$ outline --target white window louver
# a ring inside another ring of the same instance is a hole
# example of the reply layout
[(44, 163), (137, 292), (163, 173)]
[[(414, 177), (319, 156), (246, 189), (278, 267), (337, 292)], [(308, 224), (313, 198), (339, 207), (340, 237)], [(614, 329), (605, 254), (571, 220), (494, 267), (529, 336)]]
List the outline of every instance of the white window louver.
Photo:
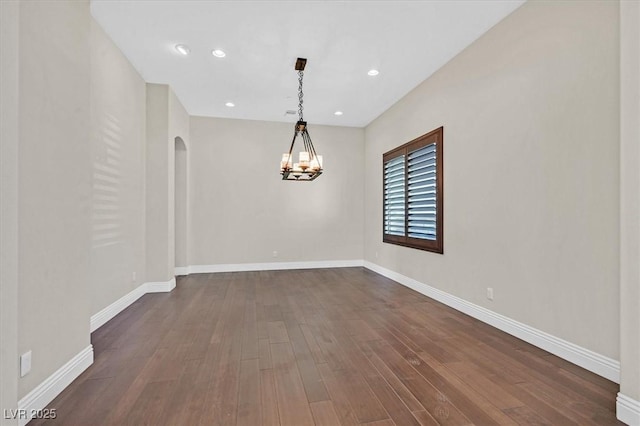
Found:
[(415, 238), (435, 240), (437, 227), (436, 222), (437, 217), (436, 212), (436, 192), (437, 184), (436, 161), (436, 144), (433, 143), (409, 153), (408, 158), (408, 168), (407, 172), (408, 186), (408, 213), (407, 217), (408, 223), (408, 236)]
[(392, 159), (384, 164), (384, 234), (401, 236), (405, 236), (405, 157), (402, 155)]

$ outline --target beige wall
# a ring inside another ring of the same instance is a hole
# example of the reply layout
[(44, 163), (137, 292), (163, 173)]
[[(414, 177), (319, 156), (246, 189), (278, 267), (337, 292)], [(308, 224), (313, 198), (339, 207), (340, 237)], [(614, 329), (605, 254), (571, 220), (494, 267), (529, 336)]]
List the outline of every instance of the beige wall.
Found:
[(182, 138), (176, 138), (175, 143), (175, 159), (174, 163), (175, 167), (175, 187), (175, 213), (174, 227), (175, 233), (175, 267), (184, 267), (188, 266), (188, 212), (188, 155), (185, 142)]
[[(175, 225), (176, 221), (176, 178), (175, 172), (176, 156), (176, 138), (180, 138), (185, 146), (185, 148), (189, 146), (190, 118), (182, 104), (173, 91), (169, 87), (169, 115), (167, 120), (168, 124), (169, 140), (169, 158), (168, 162), (169, 184), (169, 222), (171, 226), (169, 227), (168, 244), (171, 272), (172, 277), (174, 266), (186, 266), (187, 262), (181, 265), (176, 265), (176, 249), (175, 244), (178, 239), (182, 242), (182, 250), (186, 247), (186, 229), (180, 228), (183, 233), (176, 238), (176, 229)], [(186, 208), (188, 204), (188, 195), (187, 182), (182, 182), (179, 178), (178, 183), (185, 184), (177, 193), (178, 196), (184, 204), (181, 206)], [(188, 154), (183, 159), (180, 152), (178, 155), (178, 160), (184, 160), (185, 165), (188, 169)], [(186, 220), (188, 212), (180, 210), (178, 213), (181, 219)], [(185, 253), (180, 252), (181, 260), (187, 261)], [(180, 178), (185, 178), (183, 174)]]
[(90, 299), (89, 295), (91, 174), (90, 145), (90, 56), (89, 51), (90, 29), (89, 5), (87, 1), (25, 2), (20, 4), (20, 83), (19, 130), (20, 134), (19, 157), (19, 241), (18, 354), (32, 349), (32, 372), (19, 380), (18, 394), (22, 397), (90, 344), (89, 333)]
[[(619, 229), (619, 143), (619, 103), (618, 2), (563, 2), (527, 2), (392, 107), (366, 128), (365, 259), (616, 360), (619, 356)], [(382, 243), (381, 153), (440, 126), (444, 126), (444, 256)], [(486, 300), (486, 287), (494, 288), (495, 301)]]
[(173, 259), (169, 256), (168, 239), (169, 217), (169, 184), (168, 179), (169, 159), (168, 128), (166, 120), (168, 113), (168, 85), (146, 84), (146, 187), (146, 277), (149, 282), (162, 282), (167, 281), (174, 275), (169, 266)]
[(146, 213), (147, 282), (165, 282), (174, 278), (175, 254), (175, 228), (174, 203), (175, 180), (174, 173), (175, 149), (175, 138), (179, 136), (188, 144), (189, 127), (189, 117), (178, 99), (168, 85), (154, 84), (147, 84), (146, 111)]
[[(363, 247), (363, 129), (309, 125), (309, 132), (318, 152), (324, 156), (326, 173), (312, 183), (284, 182), (279, 174), (279, 163), (283, 152), (287, 152), (293, 133), (293, 124), (255, 121), (192, 117), (189, 151), (191, 204), (190, 265), (201, 265), (299, 261), (361, 259)], [(273, 257), (273, 251), (278, 251), (278, 257)]]
[(621, 370), (620, 393), (640, 402), (640, 226), (639, 222), (640, 210), (640, 3), (628, 1), (621, 3), (621, 157), (621, 308), (620, 313), (621, 355)]
[[(0, 49), (2, 56), (0, 64), (0, 141), (0, 298), (2, 305), (0, 312), (0, 408), (9, 410), (17, 408), (18, 372), (16, 366), (18, 355), (17, 345), (18, 317), (17, 311), (18, 283), (18, 145), (19, 132), (18, 117), (19, 102), (18, 98), (19, 68), (19, 1), (1, 1), (0, 6)], [(18, 422), (0, 418), (0, 424), (15, 424)]]
[(145, 168), (145, 82), (95, 21), (91, 18), (91, 140), (92, 198), (91, 219), (92, 231), (91, 254), (91, 313), (94, 314), (117, 300), (145, 281), (145, 194), (144, 190)]

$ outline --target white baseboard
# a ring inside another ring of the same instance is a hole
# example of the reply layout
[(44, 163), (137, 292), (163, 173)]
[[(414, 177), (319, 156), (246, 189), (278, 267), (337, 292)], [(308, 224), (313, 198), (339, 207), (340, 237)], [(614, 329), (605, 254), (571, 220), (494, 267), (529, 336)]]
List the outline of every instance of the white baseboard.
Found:
[(70, 384), (74, 380), (93, 363), (93, 346), (89, 345), (34, 389), (18, 402), (18, 413), (25, 415), (19, 415), (18, 424), (21, 426), (26, 425), (31, 418), (32, 414), (44, 408)]
[(90, 318), (90, 332), (93, 332), (117, 315), (137, 300), (142, 296), (147, 293), (147, 283), (141, 285), (105, 308)]
[[(187, 274), (200, 273), (234, 272), (253, 271), (283, 270), (300, 269), (340, 268), (341, 267), (354, 267), (363, 266), (363, 260), (331, 260), (329, 261), (314, 261), (292, 262), (253, 263), (233, 264), (197, 265), (192, 265), (188, 267), (182, 267), (187, 269)], [(185, 272), (182, 268), (181, 272)]]
[(630, 426), (640, 426), (640, 401), (635, 400), (621, 393), (618, 393), (616, 401), (616, 411), (617, 419), (625, 423)]
[(175, 277), (170, 280), (165, 282), (148, 282), (143, 284), (95, 314), (90, 319), (90, 333), (95, 331), (107, 322), (113, 318), (145, 294), (150, 293), (170, 292), (174, 289), (176, 285)]
[(146, 292), (150, 293), (171, 292), (176, 286), (176, 282), (175, 277), (170, 280), (165, 282), (150, 282), (146, 283), (147, 287)]
[(512, 319), (423, 283), (365, 260), (363, 266), (386, 277), (398, 282), (418, 292), (514, 336), (534, 345), (566, 360), (614, 382), (619, 383), (620, 377), (620, 363), (617, 361), (519, 322)]
[(179, 267), (177, 265), (174, 269), (174, 275), (177, 276), (182, 276), (189, 275), (189, 266), (183, 266)]

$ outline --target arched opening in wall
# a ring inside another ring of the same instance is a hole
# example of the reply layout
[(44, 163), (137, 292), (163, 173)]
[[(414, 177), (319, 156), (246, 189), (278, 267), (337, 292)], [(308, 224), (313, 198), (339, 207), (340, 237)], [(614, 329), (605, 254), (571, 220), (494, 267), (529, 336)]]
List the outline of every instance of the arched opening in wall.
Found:
[(181, 137), (175, 137), (175, 172), (174, 176), (175, 182), (175, 202), (175, 233), (175, 259), (176, 275), (185, 275), (188, 264), (187, 248), (188, 244), (187, 239), (188, 206), (187, 187), (187, 148), (185, 143)]

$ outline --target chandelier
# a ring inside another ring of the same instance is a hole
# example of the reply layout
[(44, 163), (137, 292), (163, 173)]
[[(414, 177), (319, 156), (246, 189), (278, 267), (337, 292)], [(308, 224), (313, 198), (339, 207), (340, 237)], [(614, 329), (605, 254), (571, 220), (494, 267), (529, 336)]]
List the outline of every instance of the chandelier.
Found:
[[(281, 162), (280, 172), (283, 180), (296, 181), (311, 181), (318, 177), (323, 171), (322, 165), (323, 161), (322, 156), (317, 154), (307, 130), (307, 124), (303, 117), (303, 73), (307, 60), (304, 58), (297, 58), (295, 68), (298, 72), (298, 79), (299, 83), (298, 94), (299, 101), (298, 110), (299, 119), (295, 125), (293, 138), (288, 153), (283, 154)], [(294, 145), (299, 136), (303, 142), (303, 151), (299, 151), (298, 162), (293, 162)]]

